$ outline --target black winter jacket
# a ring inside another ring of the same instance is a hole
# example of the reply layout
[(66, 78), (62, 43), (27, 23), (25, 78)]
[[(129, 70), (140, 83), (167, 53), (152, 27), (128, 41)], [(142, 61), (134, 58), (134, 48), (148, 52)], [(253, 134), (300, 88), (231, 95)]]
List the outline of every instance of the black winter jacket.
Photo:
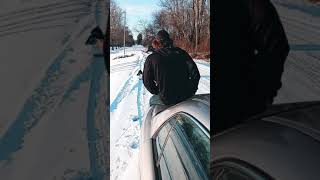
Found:
[(278, 91), (281, 86), (281, 76), (283, 72), (284, 64), (289, 51), (289, 47), (286, 35), (276, 10), (269, 0), (237, 0), (232, 2), (224, 0), (215, 0), (213, 6), (212, 40), (213, 62), (213, 124), (213, 132), (217, 128), (230, 126), (265, 110), (266, 106), (272, 102)]
[(153, 54), (149, 55), (146, 60), (144, 65), (143, 76), (143, 82), (148, 91), (153, 94), (159, 95), (162, 101), (166, 104), (175, 104), (184, 100), (194, 95), (197, 90), (200, 77), (198, 69), (195, 63), (188, 53), (181, 49), (176, 47), (172, 48), (164, 48), (156, 50)]
[(148, 46), (148, 48), (146, 52), (146, 53), (150, 52), (154, 52), (156, 50), (151, 46), (152, 45)]

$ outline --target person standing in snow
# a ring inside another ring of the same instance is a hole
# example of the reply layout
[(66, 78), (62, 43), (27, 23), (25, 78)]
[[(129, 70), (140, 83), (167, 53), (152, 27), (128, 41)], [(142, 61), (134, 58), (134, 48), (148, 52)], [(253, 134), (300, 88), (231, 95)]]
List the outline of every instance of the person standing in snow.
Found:
[(147, 90), (153, 95), (150, 100), (150, 105), (155, 104), (170, 105), (178, 103), (186, 99), (191, 97), (195, 94), (197, 90), (200, 77), (199, 71), (195, 63), (188, 53), (180, 48), (172, 46), (174, 45), (167, 31), (161, 29), (157, 34), (155, 40), (155, 44), (158, 43), (159, 47), (150, 55), (147, 58), (144, 65), (143, 76), (143, 83)]

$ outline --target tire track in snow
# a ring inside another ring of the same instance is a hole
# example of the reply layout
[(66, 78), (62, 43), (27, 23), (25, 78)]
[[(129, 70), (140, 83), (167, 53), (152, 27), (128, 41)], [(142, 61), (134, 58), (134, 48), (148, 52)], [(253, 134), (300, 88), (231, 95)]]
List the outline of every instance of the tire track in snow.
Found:
[(118, 93), (116, 97), (110, 105), (110, 112), (114, 112), (115, 109), (117, 109), (118, 104), (127, 96), (129, 92), (129, 88), (133, 80), (134, 72), (135, 74), (136, 70), (135, 68), (129, 75), (129, 77), (126, 81), (122, 88), (121, 89)]
[(80, 18), (90, 14), (90, 12), (78, 12), (78, 14), (71, 16), (65, 16), (63, 20), (62, 16), (61, 19), (55, 18), (56, 19), (51, 19), (47, 21), (43, 21), (33, 22), (29, 24), (18, 26), (20, 27), (10, 27), (4, 30), (1, 30), (0, 33), (0, 37), (18, 33), (27, 32), (33, 30), (49, 29), (50, 27), (61, 26), (65, 26), (73, 24), (75, 24), (75, 21), (72, 21)]
[(97, 121), (96, 117), (96, 113), (100, 89), (100, 83), (105, 71), (104, 60), (105, 59), (98, 57), (93, 58), (91, 63), (88, 67), (72, 80), (69, 87), (63, 95), (63, 99), (60, 104), (62, 104), (68, 99), (69, 99), (73, 92), (79, 89), (81, 84), (90, 81), (89, 94), (88, 98), (87, 111), (86, 125), (89, 154), (90, 168), (89, 178), (87, 175), (79, 176), (76, 178), (83, 179), (103, 180), (106, 173), (102, 168), (100, 162), (100, 158), (103, 158), (99, 154), (97, 147), (100, 141), (99, 130), (94, 123)]
[(111, 102), (110, 108), (110, 112), (114, 112), (115, 109), (117, 109), (118, 104), (121, 102), (124, 97), (126, 97), (127, 93), (128, 93), (128, 89), (132, 80), (132, 76), (130, 76), (127, 80), (124, 85), (121, 89), (112, 103)]
[(52, 12), (45, 12), (44, 14), (40, 13), (38, 14), (36, 13), (29, 17), (27, 16), (22, 16), (22, 18), (20, 19), (15, 18), (11, 21), (4, 23), (6, 21), (2, 21), (0, 27), (1, 28), (16, 25), (23, 24), (27, 22), (32, 22), (35, 20), (44, 19), (50, 17), (58, 17), (62, 15), (69, 14), (76, 12), (89, 12), (91, 8), (87, 7), (79, 7), (77, 8), (68, 8), (62, 9), (59, 11), (56, 10)]
[(102, 58), (94, 58), (93, 61), (90, 74), (91, 74), (91, 80), (89, 94), (89, 99), (87, 109), (87, 135), (89, 151), (90, 167), (90, 173), (91, 177), (90, 178), (94, 180), (103, 180), (105, 175), (99, 162), (100, 157), (99, 156), (97, 146), (99, 140), (98, 131), (97, 127), (95, 127), (95, 120), (96, 122), (95, 115), (98, 95), (100, 90), (100, 80), (104, 74), (105, 70), (104, 67), (104, 59)]
[[(138, 89), (137, 102), (141, 102), (141, 93), (138, 93), (143, 91), (141, 91), (142, 87), (142, 82), (140, 79), (131, 89), (128, 94), (128, 95), (132, 93), (136, 89)], [(132, 66), (130, 65), (129, 67), (133, 67), (132, 69), (135, 69), (133, 72), (136, 72), (137, 70), (135, 67), (137, 67), (138, 63), (140, 68), (141, 66), (141, 62), (138, 57), (138, 60), (130, 63), (125, 63), (117, 64), (114, 66), (122, 66), (127, 67), (123, 69), (129, 70), (128, 69), (128, 68), (127, 64), (132, 64)], [(127, 79), (126, 83), (125, 84), (122, 89), (122, 91), (127, 91), (130, 85), (128, 81), (133, 81), (133, 77), (131, 75), (130, 77), (132, 78)], [(115, 142), (118, 142), (121, 138), (128, 130), (130, 127), (131, 129), (132, 124), (130, 124), (130, 126), (126, 128), (125, 127), (123, 132)], [(120, 92), (117, 97), (122, 97), (122, 99), (127, 96), (122, 95), (120, 90)], [(141, 113), (141, 107), (139, 112), (139, 109), (138, 112), (138, 117), (143, 117), (139, 115), (143, 113)], [(113, 104), (119, 100), (115, 100), (117, 99), (116, 97)], [(116, 109), (115, 107), (114, 110)], [(140, 104), (142, 103), (138, 103)], [(115, 106), (114, 104), (113, 106)]]
[(143, 113), (141, 108), (142, 106), (142, 101), (141, 103), (142, 97), (142, 90), (141, 92), (142, 88), (142, 80), (139, 80), (138, 83), (138, 90), (137, 103), (138, 113), (138, 117), (140, 128), (142, 125), (142, 121)]
[(75, 13), (73, 12), (68, 11), (68, 13), (64, 13), (62, 17), (60, 13), (58, 17), (52, 16), (54, 17), (42, 18), (38, 18), (31, 22), (25, 21), (22, 22), (24, 23), (7, 25), (0, 26), (0, 33), (2, 34), (7, 33), (18, 30), (25, 29), (28, 27), (34, 27), (37, 25), (51, 25), (55, 22), (58, 23), (59, 21), (63, 21), (63, 23), (67, 23), (69, 21), (77, 19), (90, 14), (91, 13), (87, 11), (79, 12), (76, 11)]
[[(143, 113), (141, 107), (142, 109), (142, 101), (141, 103), (142, 97), (142, 89), (143, 84), (141, 79), (138, 79), (138, 92), (137, 99), (138, 115), (140, 128), (142, 125), (142, 121)], [(140, 61), (139, 66), (141, 70), (142, 68), (142, 61), (140, 58)]]
[[(139, 54), (136, 63), (134, 63), (135, 67), (130, 66), (125, 68), (127, 71), (131, 71), (130, 76), (127, 80), (125, 84), (121, 89), (112, 104), (113, 104), (111, 109), (115, 110), (115, 104), (119, 104), (122, 100), (125, 103), (132, 103), (132, 105), (130, 106), (128, 114), (124, 114), (121, 117), (122, 121), (127, 122), (126, 127), (120, 127), (119, 137), (115, 140), (111, 147), (112, 151), (118, 152), (120, 154), (113, 157), (111, 161), (112, 162), (111, 171), (111, 179), (119, 179), (122, 174), (127, 170), (128, 164), (135, 155), (140, 142), (139, 135), (143, 112), (142, 111), (142, 105), (143, 101), (142, 96), (143, 85), (142, 80), (135, 76), (136, 72), (140, 69), (143, 60)], [(115, 117), (115, 119), (110, 120), (114, 121), (119, 117)], [(122, 107), (127, 105), (121, 104), (121, 108)], [(131, 102), (132, 99), (136, 102)], [(117, 110), (122, 112), (122, 109)], [(124, 67), (125, 65), (123, 62), (122, 64)], [(136, 123), (139, 122), (139, 124)]]
[(61, 8), (53, 7), (46, 9), (41, 9), (42, 6), (32, 8), (32, 11), (27, 9), (19, 11), (24, 11), (23, 13), (15, 12), (10, 12), (6, 14), (2, 14), (0, 17), (0, 37), (6, 36), (19, 33), (35, 30), (47, 29), (57, 27), (63, 27), (66, 25), (73, 24), (82, 17), (88, 15), (93, 12), (90, 10), (92, 2), (83, 2), (79, 1), (70, 5), (69, 3), (61, 4)]
[(143, 85), (142, 80), (138, 79), (138, 83), (137, 81), (136, 83), (130, 91), (129, 95), (130, 94), (132, 94), (136, 89), (137, 91), (137, 97), (136, 101), (137, 107), (137, 113), (138, 115), (132, 119), (134, 120), (132, 121), (137, 121), (138, 119), (140, 127), (141, 127), (142, 123), (143, 112), (142, 111), (142, 91)]
[(10, 160), (15, 152), (23, 148), (24, 138), (37, 124), (45, 115), (49, 113), (57, 106), (63, 95), (65, 88), (61, 86), (60, 81), (62, 81), (66, 73), (62, 73), (63, 69), (63, 64), (67, 59), (68, 53), (72, 52), (71, 46), (75, 38), (80, 36), (82, 33), (77, 32), (86, 28), (87, 26), (75, 31), (73, 35), (63, 46), (61, 51), (52, 61), (45, 73), (43, 78), (33, 92), (31, 96), (27, 99), (17, 117), (8, 127), (4, 134), (0, 138), (0, 147), (1, 151), (0, 156), (0, 161), (5, 160)]
[[(109, 175), (108, 169), (104, 163), (104, 159), (105, 155), (102, 153), (107, 153), (102, 150), (104, 145), (103, 140), (101, 140), (101, 136), (99, 132), (104, 128), (102, 127), (96, 127), (97, 122), (101, 119), (96, 119), (99, 112), (97, 107), (99, 102), (98, 97), (99, 99), (100, 86), (101, 80), (105, 72), (105, 67), (104, 56), (98, 57), (93, 57), (93, 63), (91, 71), (91, 79), (87, 112), (87, 135), (89, 152), (90, 166), (90, 179), (95, 180), (105, 180)], [(97, 25), (104, 29), (102, 23), (107, 23), (99, 20), (103, 19), (106, 14), (102, 14), (101, 8), (105, 8), (101, 2), (100, 4), (98, 0), (95, 5), (95, 20)]]
[(59, 24), (50, 26), (46, 26), (34, 27), (29, 28), (17, 31), (15, 31), (7, 33), (0, 34), (0, 37), (8, 36), (20, 33), (23, 33), (31, 31), (42, 30), (53, 29), (60, 28), (64, 28), (65, 26), (73, 24), (74, 23), (66, 23), (62, 24)]
[(132, 61), (134, 62), (126, 63), (117, 64), (112, 67), (110, 68), (112, 69), (110, 69), (112, 73), (123, 71), (133, 70), (138, 64), (138, 61)]
[[(93, 0), (89, 2), (85, 1), (77, 0), (68, 0), (64, 1), (56, 2), (55, 3), (38, 6), (28, 8), (24, 9), (17, 9), (19, 10), (3, 13), (0, 14), (0, 20), (4, 18), (5, 17), (9, 17), (13, 19), (16, 16), (24, 16), (30, 14), (32, 14), (40, 10), (40, 9), (44, 9), (45, 11), (54, 10), (57, 8), (63, 7), (74, 6), (76, 2), (76, 4), (81, 4), (86, 3), (84, 4), (92, 3), (97, 0)], [(50, 9), (51, 8), (53, 9)]]
[(45, 78), (41, 82), (39, 86), (29, 98), (28, 98), (19, 114), (16, 119), (11, 125), (0, 140), (0, 147), (1, 151), (0, 156), (0, 160), (9, 160), (14, 152), (20, 150), (23, 146), (24, 141), (24, 137), (38, 122), (43, 116), (45, 114), (53, 108), (57, 102), (58, 98), (61, 93), (61, 89), (54, 86), (54, 82), (58, 81), (61, 74), (61, 65), (66, 55), (66, 50), (64, 50), (54, 61), (48, 69)]

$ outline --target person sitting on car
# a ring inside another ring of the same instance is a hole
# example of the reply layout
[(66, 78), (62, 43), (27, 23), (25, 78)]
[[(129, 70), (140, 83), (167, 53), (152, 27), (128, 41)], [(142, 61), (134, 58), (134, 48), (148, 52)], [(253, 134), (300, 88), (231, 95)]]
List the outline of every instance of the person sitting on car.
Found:
[(147, 49), (148, 50), (144, 52), (147, 52), (145, 53), (154, 52), (154, 47), (153, 49), (152, 45), (149, 45)]
[(157, 51), (155, 50), (159, 49), (160, 44), (159, 43), (155, 38), (152, 42), (152, 44), (151, 44), (154, 51)]
[(150, 105), (156, 104), (169, 105), (175, 104), (193, 96), (197, 92), (200, 76), (199, 71), (195, 63), (188, 53), (180, 48), (172, 46), (174, 45), (167, 31), (162, 30), (157, 33), (155, 40), (155, 44), (159, 43), (158, 44), (158, 48), (151, 54), (147, 58), (144, 65), (143, 75), (142, 79), (145, 87), (153, 95), (150, 100)]
[(154, 52), (159, 48), (159, 43), (154, 37), (151, 43), (151, 45), (149, 45), (147, 50), (146, 53), (151, 52), (153, 53)]
[[(255, 116), (265, 111), (272, 103), (282, 85), (281, 79), (284, 68), (284, 64), (290, 50), (285, 31), (282, 25), (281, 20), (275, 8), (270, 0), (244, 0), (234, 1), (233, 6), (228, 2), (224, 0), (215, 0), (213, 5), (215, 14), (214, 15), (212, 34), (213, 38), (212, 44), (214, 64), (213, 69), (213, 80), (214, 84), (213, 89), (214, 93), (213, 102), (213, 111), (214, 121), (212, 124), (211, 132), (216, 133), (242, 123)], [(229, 11), (238, 15), (234, 16), (229, 16)]]

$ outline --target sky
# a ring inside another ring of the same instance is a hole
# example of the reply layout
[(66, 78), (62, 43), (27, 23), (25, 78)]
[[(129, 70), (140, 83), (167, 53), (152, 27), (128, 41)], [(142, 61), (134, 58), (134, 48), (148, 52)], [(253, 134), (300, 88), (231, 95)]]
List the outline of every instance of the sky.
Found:
[(152, 19), (152, 13), (160, 9), (158, 0), (115, 0), (116, 3), (124, 10), (126, 10), (127, 14), (127, 25), (132, 32), (135, 40), (137, 38), (138, 32), (135, 32), (134, 29), (136, 26), (139, 19), (142, 19), (150, 22)]

